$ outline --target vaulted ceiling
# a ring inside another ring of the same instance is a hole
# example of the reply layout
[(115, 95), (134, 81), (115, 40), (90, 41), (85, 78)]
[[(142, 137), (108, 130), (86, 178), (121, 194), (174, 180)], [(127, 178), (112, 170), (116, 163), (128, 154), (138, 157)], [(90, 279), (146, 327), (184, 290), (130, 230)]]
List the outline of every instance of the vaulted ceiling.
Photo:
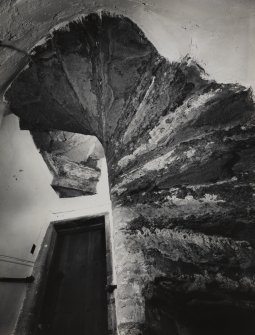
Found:
[[(104, 13), (90, 15), (82, 19), (68, 24), (48, 35), (43, 43), (35, 47), (29, 64), (14, 81), (6, 94), (12, 112), (20, 117), (21, 127), (35, 132), (56, 131), (70, 132), (97, 136), (103, 145), (108, 163), (113, 204), (115, 256), (118, 285), (117, 304), (119, 331), (120, 335), (135, 334), (166, 334), (171, 327), (173, 335), (180, 334), (174, 321), (188, 328), (194, 327), (190, 302), (199, 310), (205, 308), (212, 318), (219, 318), (217, 311), (219, 305), (229, 315), (233, 301), (238, 310), (252, 312), (255, 308), (254, 290), (255, 230), (254, 226), (255, 136), (254, 104), (251, 90), (239, 84), (220, 84), (210, 79), (201, 66), (187, 56), (179, 62), (170, 62), (161, 56), (136, 25), (125, 17)], [(172, 294), (176, 298), (171, 306)], [(194, 301), (191, 291), (196, 292)], [(209, 326), (206, 331), (210, 334)]]

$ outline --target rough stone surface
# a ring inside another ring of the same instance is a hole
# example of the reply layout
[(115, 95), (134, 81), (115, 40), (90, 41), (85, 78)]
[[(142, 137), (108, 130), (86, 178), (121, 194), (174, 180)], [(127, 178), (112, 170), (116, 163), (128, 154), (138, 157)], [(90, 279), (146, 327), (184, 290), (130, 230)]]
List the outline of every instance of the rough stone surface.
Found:
[(47, 132), (34, 132), (32, 133), (35, 143), (39, 149), (47, 165), (53, 176), (53, 179), (51, 185), (61, 198), (96, 194), (96, 187), (100, 177), (99, 158), (103, 156), (103, 151), (97, 139), (92, 137), (68, 132), (58, 131), (51, 131)]
[(108, 164), (113, 205), (115, 256), (118, 286), (117, 301), (117, 316), (119, 335), (147, 334), (199, 335), (218, 334), (253, 334), (255, 330), (253, 318), (254, 309), (255, 271), (254, 218), (255, 158), (254, 154), (255, 136), (254, 104), (251, 90), (237, 84), (220, 84), (210, 80), (202, 68), (187, 55), (181, 62), (171, 63), (162, 58), (136, 25), (126, 18), (104, 14), (100, 16), (93, 14), (78, 22), (74, 22), (48, 36), (46, 43), (35, 48), (30, 66), (19, 75), (6, 95), (12, 111), (21, 118), (21, 126), (32, 131), (58, 129), (97, 136), (104, 146)]

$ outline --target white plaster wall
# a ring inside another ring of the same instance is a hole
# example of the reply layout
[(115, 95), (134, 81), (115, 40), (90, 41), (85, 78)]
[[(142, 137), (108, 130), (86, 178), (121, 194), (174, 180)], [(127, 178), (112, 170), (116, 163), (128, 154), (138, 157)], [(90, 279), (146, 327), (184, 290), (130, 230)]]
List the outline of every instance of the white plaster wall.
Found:
[[(50, 222), (55, 221), (100, 214), (110, 213), (111, 209), (106, 162), (104, 157), (101, 161), (102, 169), (102, 175), (98, 185), (98, 195), (66, 199), (59, 199), (50, 186), (52, 176), (34, 144), (30, 132), (19, 130), (18, 118), (11, 114), (3, 118), (0, 130), (0, 277), (25, 277), (31, 275), (34, 263), (44, 236)], [(25, 284), (0, 283), (0, 335), (7, 335), (12, 334), (24, 296), (25, 290)], [(33, 243), (37, 245), (33, 256), (30, 252)]]
[(237, 82), (243, 85), (255, 87), (255, 69), (254, 65), (255, 49), (254, 37), (255, 31), (255, 0), (249, 0), (148, 0), (139, 4), (132, 12), (131, 17), (141, 28), (160, 53), (170, 60), (175, 61), (183, 57), (188, 53), (202, 65), (210, 76), (217, 81), (225, 83)]
[[(7, 115), (3, 120), (0, 135), (0, 200), (0, 214), (1, 218), (0, 233), (0, 255), (4, 255), (33, 261), (35, 256), (30, 254), (30, 250), (33, 243), (37, 243), (40, 231), (42, 225), (48, 223), (48, 214), (49, 208), (57, 202), (57, 198), (50, 186), (51, 176), (48, 171), (39, 154), (28, 131), (19, 131), (18, 118), (13, 115)], [(6, 264), (4, 267), (1, 263), (0, 275), (19, 275), (15, 272), (19, 271), (21, 276), (29, 272), (27, 267), (21, 266), (19, 268)]]

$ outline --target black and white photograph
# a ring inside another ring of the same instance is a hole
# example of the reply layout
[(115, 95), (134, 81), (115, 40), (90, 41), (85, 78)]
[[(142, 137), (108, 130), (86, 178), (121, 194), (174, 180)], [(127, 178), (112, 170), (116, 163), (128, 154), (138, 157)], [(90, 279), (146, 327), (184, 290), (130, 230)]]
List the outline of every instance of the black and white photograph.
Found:
[(255, 0), (0, 0), (0, 335), (255, 335), (255, 30)]

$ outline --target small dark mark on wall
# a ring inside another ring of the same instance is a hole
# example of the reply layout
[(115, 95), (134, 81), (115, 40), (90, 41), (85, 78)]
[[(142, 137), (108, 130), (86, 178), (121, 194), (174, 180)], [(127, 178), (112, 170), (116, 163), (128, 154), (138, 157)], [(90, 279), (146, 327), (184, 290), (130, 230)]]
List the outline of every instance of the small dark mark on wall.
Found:
[(31, 255), (32, 253), (33, 255), (36, 248), (36, 246), (37, 245), (33, 244), (31, 249), (30, 251)]
[(0, 282), (4, 282), (21, 283), (32, 283), (34, 281), (34, 277), (32, 276), (30, 276), (28, 277), (21, 278), (17, 277), (0, 277)]

